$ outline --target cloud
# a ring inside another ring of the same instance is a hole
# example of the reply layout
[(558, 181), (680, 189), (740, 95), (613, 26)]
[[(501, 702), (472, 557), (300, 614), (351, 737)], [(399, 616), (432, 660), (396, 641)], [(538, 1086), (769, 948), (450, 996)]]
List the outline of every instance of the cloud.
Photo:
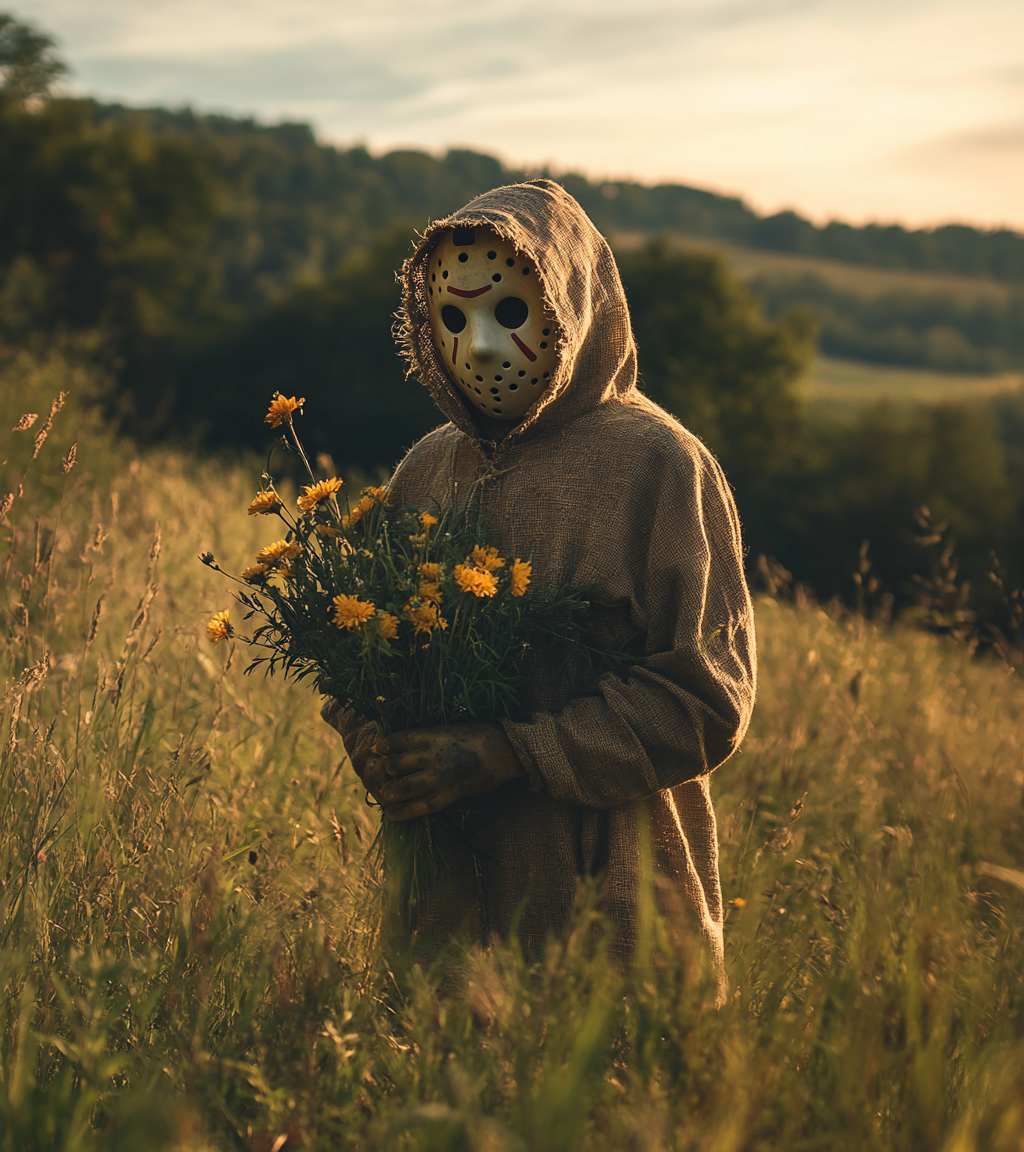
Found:
[(355, 52), (343, 45), (315, 45), (299, 51), (255, 52), (243, 58), (232, 57), (217, 63), (160, 57), (94, 56), (76, 72), (87, 88), (131, 95), (131, 99), (150, 102), (163, 99), (232, 107), (281, 108), (311, 100), (329, 100), (343, 106), (352, 103), (375, 104), (408, 99), (427, 90), (430, 78), (403, 73), (386, 60)]

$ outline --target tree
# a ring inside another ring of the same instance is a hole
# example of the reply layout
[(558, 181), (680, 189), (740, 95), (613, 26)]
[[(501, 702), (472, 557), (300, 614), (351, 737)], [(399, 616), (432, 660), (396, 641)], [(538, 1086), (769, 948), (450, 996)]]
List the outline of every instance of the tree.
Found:
[(401, 300), (395, 273), (411, 250), (414, 224), (400, 225), (348, 261), (326, 282), (301, 287), (225, 332), (219, 332), (178, 359), (172, 421), (182, 433), (198, 434), (209, 443), (264, 447), (273, 437), (261, 420), (274, 391), (306, 397), (311, 418), (303, 422), (302, 437), (308, 451), (329, 453), (342, 465), (390, 469), (413, 442), (443, 420), (424, 386), (406, 379), (392, 333), (393, 318)]
[(752, 546), (770, 548), (760, 537), (781, 483), (793, 474), (802, 444), (802, 412), (795, 385), (815, 354), (814, 325), (802, 314), (793, 312), (774, 324), (763, 319), (755, 299), (715, 255), (680, 251), (659, 239), (618, 257), (638, 344), (642, 387), (647, 394), (679, 418), (715, 452), (735, 489), (744, 520), (753, 527)]
[(32, 25), (21, 23), (9, 14), (0, 13), (0, 96), (23, 102), (34, 97), (47, 96), (54, 82), (67, 73), (67, 66), (53, 54), (54, 41), (51, 37), (38, 31)]
[(0, 169), (8, 178), (0, 182), (0, 331), (9, 338), (31, 330), (103, 328), (112, 335), (118, 356), (131, 358), (141, 343), (168, 336), (200, 315), (209, 315), (220, 303), (207, 251), (212, 228), (220, 209), (220, 190), (202, 145), (184, 135), (151, 136), (136, 127), (95, 124), (90, 101), (59, 99), (30, 110), (20, 101), (0, 99)]

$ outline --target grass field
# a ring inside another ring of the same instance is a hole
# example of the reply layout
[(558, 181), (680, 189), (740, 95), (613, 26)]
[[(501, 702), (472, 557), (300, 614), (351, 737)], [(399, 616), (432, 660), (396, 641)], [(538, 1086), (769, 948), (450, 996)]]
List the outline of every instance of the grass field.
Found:
[[(840, 290), (871, 298), (891, 293), (950, 296), (963, 304), (982, 299), (1004, 304), (1015, 291), (1014, 286), (998, 281), (946, 273), (894, 268), (890, 269), (816, 257), (744, 247), (716, 238), (670, 235), (671, 242), (687, 250), (712, 252), (722, 256), (732, 271), (745, 281), (758, 277), (790, 281), (805, 276), (813, 276)], [(614, 233), (610, 238), (616, 250), (636, 247), (650, 239), (649, 233)]]
[[(594, 954), (586, 892), (573, 931), (531, 967), (509, 946), (466, 953), (466, 993), (442, 999), (434, 975), (391, 965), (372, 948), (372, 888), (361, 866), (376, 820), (308, 690), (243, 676), (244, 651), (204, 640), (207, 616), (229, 604), (227, 584), (195, 560), (208, 547), (226, 567), (241, 567), (271, 530), (244, 514), (258, 469), (163, 452), (140, 455), (112, 440), (88, 409), (89, 377), (57, 355), (9, 358), (0, 371), (0, 415), (9, 429), (25, 411), (41, 413), (33, 428), (7, 437), (3, 489), (16, 497), (3, 529), (3, 713), (0, 717), (0, 984), (0, 1149), (258, 1150), (318, 1149), (785, 1152), (1008, 1152), (1024, 1143), (1024, 809), (1024, 687), (1016, 676), (929, 635), (804, 603), (757, 602), (762, 685), (753, 728), (742, 750), (717, 773), (731, 990), (718, 1011), (698, 951), (619, 973)], [(28, 461), (54, 393), (72, 391), (36, 461)], [(65, 475), (62, 465), (76, 439), (78, 460)]]
[(808, 374), (801, 383), (800, 390), (812, 412), (843, 419), (866, 405), (884, 402), (898, 405), (951, 403), (984, 399), (1003, 394), (1018, 392), (1024, 387), (1024, 374), (979, 375), (947, 373), (864, 363), (818, 356)]

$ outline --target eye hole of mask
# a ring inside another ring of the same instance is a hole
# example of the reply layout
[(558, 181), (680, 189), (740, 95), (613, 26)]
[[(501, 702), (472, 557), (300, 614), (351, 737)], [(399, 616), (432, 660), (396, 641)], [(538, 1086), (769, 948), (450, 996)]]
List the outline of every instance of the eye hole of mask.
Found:
[(526, 322), (529, 315), (529, 308), (526, 302), (520, 298), (511, 296), (504, 298), (497, 303), (494, 314), (497, 321), (503, 326), (509, 329), (516, 329)]
[(466, 318), (463, 312), (458, 308), (452, 305), (445, 305), (441, 311), (441, 317), (445, 326), (451, 333), (456, 334), (462, 331), (466, 325)]

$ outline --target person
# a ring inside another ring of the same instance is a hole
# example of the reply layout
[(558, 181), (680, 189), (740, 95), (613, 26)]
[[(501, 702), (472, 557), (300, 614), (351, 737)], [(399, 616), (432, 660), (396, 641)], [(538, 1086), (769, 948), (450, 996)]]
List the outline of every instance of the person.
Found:
[(426, 510), (439, 505), (480, 510), (502, 555), (532, 558), (535, 595), (563, 584), (591, 588), (599, 636), (611, 647), (639, 635), (644, 659), (624, 675), (604, 674), (595, 684), (584, 667), (536, 647), (529, 652), (527, 718), (426, 728), (378, 739), (376, 729), (330, 700), (323, 715), (342, 734), (355, 770), (390, 820), (405, 820), (472, 801), (476, 877), (452, 874), (449, 891), (434, 905), (432, 931), (453, 931), (469, 922), (480, 936), (516, 934), (529, 955), (570, 919), (582, 879), (595, 878), (619, 956), (635, 946), (643, 859), (651, 860), (661, 909), (681, 947), (701, 936), (720, 975), (723, 956), (723, 913), (710, 773), (735, 751), (747, 727), (754, 701), (756, 665), (752, 608), (744, 577), (740, 526), (728, 483), (706, 446), (637, 388), (637, 355), (624, 292), (610, 248), (576, 201), (554, 181), (538, 180), (492, 190), (428, 228), (404, 266), (400, 337), (411, 375), (427, 387), (446, 422), (413, 445), (388, 483), (389, 498)]

